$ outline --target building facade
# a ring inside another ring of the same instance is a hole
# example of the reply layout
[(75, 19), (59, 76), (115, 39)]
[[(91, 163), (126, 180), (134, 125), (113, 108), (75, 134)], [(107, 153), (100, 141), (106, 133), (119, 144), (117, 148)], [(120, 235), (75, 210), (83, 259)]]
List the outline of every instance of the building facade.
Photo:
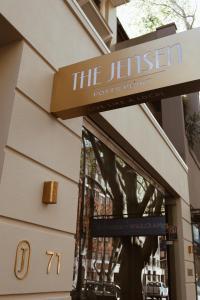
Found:
[[(96, 115), (65, 120), (57, 119), (50, 114), (50, 106), (54, 73), (61, 67), (108, 53), (120, 39), (128, 38), (119, 24), (117, 30), (116, 7), (127, 1), (104, 1), (46, 0), (41, 1), (13, 0), (0, 0), (0, 7), (0, 129), (0, 236), (1, 246), (0, 269), (0, 298), (7, 300), (28, 299), (71, 300), (70, 293), (72, 289), (76, 227), (77, 221), (79, 183), (83, 125), (96, 137), (104, 143), (115, 153), (124, 159), (131, 165), (138, 166), (146, 176), (165, 190), (166, 205), (168, 212), (168, 222), (177, 226), (178, 238), (169, 245), (169, 254), (171, 261), (171, 286), (170, 299), (185, 300), (196, 298), (194, 260), (193, 253), (189, 250), (193, 243), (190, 210), (190, 200), (188, 182), (188, 167), (151, 112), (146, 104), (138, 105), (105, 112)], [(58, 181), (57, 204), (46, 204), (42, 203), (44, 182)], [(150, 266), (146, 271), (150, 271)]]

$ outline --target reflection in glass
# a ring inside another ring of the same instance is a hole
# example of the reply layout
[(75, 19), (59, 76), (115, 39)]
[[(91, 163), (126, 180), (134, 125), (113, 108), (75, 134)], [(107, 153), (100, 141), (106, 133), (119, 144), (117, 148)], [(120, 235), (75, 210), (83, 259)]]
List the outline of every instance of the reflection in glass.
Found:
[(77, 227), (74, 272), (74, 287), (79, 294), (85, 291), (88, 296), (90, 292), (94, 295), (114, 296), (112, 299), (130, 300), (135, 299), (139, 300), (148, 299), (149, 294), (168, 296), (168, 289), (167, 256), (166, 251), (165, 236), (147, 236), (143, 237), (139, 236), (109, 237), (93, 237), (91, 231), (93, 217), (118, 218), (141, 218), (147, 216), (165, 216), (165, 202), (163, 193), (153, 184), (137, 172), (103, 143), (86, 130), (83, 130), (83, 143), (81, 159), (81, 165), (78, 218)]

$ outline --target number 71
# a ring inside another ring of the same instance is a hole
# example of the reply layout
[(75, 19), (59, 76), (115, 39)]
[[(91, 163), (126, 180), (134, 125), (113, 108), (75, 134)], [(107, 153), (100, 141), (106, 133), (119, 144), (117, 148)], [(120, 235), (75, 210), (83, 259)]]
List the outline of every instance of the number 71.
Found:
[(47, 274), (51, 273), (50, 272), (53, 259), (55, 256), (55, 258), (57, 261), (57, 275), (61, 274), (60, 273), (61, 263), (61, 254), (57, 252), (53, 251), (46, 251), (46, 255), (50, 256), (49, 257), (49, 260), (47, 268)]

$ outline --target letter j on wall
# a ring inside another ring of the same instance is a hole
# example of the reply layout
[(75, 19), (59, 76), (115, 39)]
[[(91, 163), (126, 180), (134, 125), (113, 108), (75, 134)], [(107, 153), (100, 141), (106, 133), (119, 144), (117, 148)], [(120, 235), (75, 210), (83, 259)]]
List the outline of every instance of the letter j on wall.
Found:
[(193, 92), (200, 90), (200, 60), (199, 49), (196, 45), (200, 45), (200, 27), (189, 31), (176, 34), (165, 37), (98, 57), (94, 58), (68, 66), (62, 68), (55, 74), (52, 95), (51, 112), (57, 117), (64, 119), (81, 116), (94, 113), (135, 104), (156, 100)]

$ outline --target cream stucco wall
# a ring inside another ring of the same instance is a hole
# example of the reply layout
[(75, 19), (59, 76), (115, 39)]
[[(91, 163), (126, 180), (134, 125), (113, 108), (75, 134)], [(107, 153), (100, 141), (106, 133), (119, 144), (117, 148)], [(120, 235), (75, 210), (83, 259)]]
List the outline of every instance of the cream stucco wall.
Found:
[[(2, 111), (8, 124), (6, 125), (7, 133), (1, 145), (1, 151), (5, 153), (0, 186), (0, 239), (5, 242), (1, 252), (0, 291), (0, 299), (52, 299), (63, 300), (69, 299), (69, 293), (72, 288), (72, 280), (77, 209), (81, 138), (82, 118), (65, 121), (58, 120), (50, 115), (50, 106), (53, 77), (56, 69), (60, 66), (102, 54), (99, 48), (81, 25), (64, 1), (14, 1), (0, 1), (0, 11), (9, 21), (25, 38), (25, 42), (21, 42), (21, 53), (15, 55), (15, 45), (11, 44), (7, 56), (11, 55), (11, 62), (6, 64), (7, 72), (3, 77), (6, 83), (1, 90), (3, 101), (11, 103), (8, 111)], [(16, 249), (20, 240), (28, 240), (31, 247), (30, 268), (27, 277), (22, 280), (17, 279), (14, 274), (14, 268)], [(50, 180), (59, 181), (57, 205), (46, 205), (42, 204), (43, 183)], [(52, 261), (51, 273), (47, 274), (47, 269), (49, 258), (45, 251), (55, 251), (61, 254), (61, 270), (59, 276), (56, 272), (56, 260)], [(6, 56), (2, 57), (1, 68), (5, 63)]]
[[(0, 185), (0, 240), (5, 241), (1, 253), (3, 272), (0, 268), (0, 293), (1, 299), (46, 299), (63, 300), (69, 299), (72, 281), (74, 241), (77, 208), (82, 118), (73, 119), (65, 121), (57, 120), (50, 115), (50, 106), (53, 76), (55, 72), (59, 67), (102, 54), (102, 48), (107, 52), (105, 45), (99, 46), (100, 38), (94, 39), (95, 31), (91, 34), (91, 28), (87, 21), (84, 25), (70, 9), (69, 3), (76, 1), (52, 0), (0, 0), (0, 11), (25, 39), (21, 44), (21, 48), (11, 65), (10, 70), (12, 81), (5, 79), (12, 91), (11, 95), (6, 92), (2, 100), (11, 102), (11, 107), (5, 113), (10, 119), (6, 127), (7, 133), (0, 150), (5, 152), (5, 156)], [(188, 257), (187, 247), (191, 240), (191, 234), (187, 174), (187, 169), (173, 148), (167, 141), (158, 125), (151, 120), (140, 106), (103, 113), (102, 115), (129, 143), (152, 166), (180, 197), (177, 201), (177, 208), (176, 221), (179, 231), (179, 238), (175, 245), (178, 271), (177, 279), (180, 293), (177, 300), (186, 300), (188, 295), (194, 291), (194, 278), (187, 278), (187, 269), (193, 266), (193, 256)], [(32, 249), (31, 266), (28, 276), (23, 280), (16, 279), (14, 275), (14, 264), (16, 248), (19, 241), (24, 239), (29, 240)], [(59, 181), (58, 198), (58, 204), (54, 206), (43, 205), (41, 201), (43, 181), (54, 180)], [(48, 259), (46, 255), (46, 250), (59, 251), (62, 256), (60, 276), (56, 274), (54, 265), (51, 274), (46, 274)], [(16, 46), (13, 44), (9, 46), (13, 52)], [(0, 93), (5, 90), (0, 86)]]
[(22, 47), (21, 43), (16, 43), (11, 46), (10, 45), (6, 46), (0, 48), (0, 79), (1, 77), (0, 84), (0, 100), (1, 98), (0, 105), (0, 178), (1, 180), (1, 175), (4, 159), (4, 149), (7, 140), (11, 117), (13, 105), (14, 93), (17, 80), (20, 59), (21, 57)]
[(192, 150), (190, 152), (187, 148), (187, 157), (188, 165), (190, 166), (189, 173), (189, 183), (191, 204), (193, 207), (198, 209), (199, 207), (199, 203), (200, 187), (199, 183), (200, 169), (200, 165), (198, 161), (198, 159), (195, 154)]
[(74, 63), (78, 61), (96, 56), (100, 54), (95, 44), (84, 28), (75, 17), (69, 8), (68, 3), (70, 1), (58, 0), (33, 0), (35, 1), (27, 0), (0, 0), (0, 11), (33, 47), (55, 68)]

